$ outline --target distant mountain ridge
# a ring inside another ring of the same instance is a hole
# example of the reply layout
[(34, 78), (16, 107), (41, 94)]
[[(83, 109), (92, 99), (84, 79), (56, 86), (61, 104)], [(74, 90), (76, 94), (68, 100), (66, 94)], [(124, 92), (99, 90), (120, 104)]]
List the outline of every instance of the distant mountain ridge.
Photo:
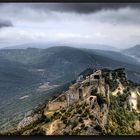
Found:
[(75, 77), (76, 76), (85, 69), (89, 67), (107, 67), (111, 68), (115, 67), (126, 66), (129, 70), (138, 72), (140, 63), (138, 63), (130, 57), (126, 56), (119, 52), (107, 51), (90, 49), (78, 48), (63, 46), (55, 46), (57, 47), (52, 47), (44, 49), (33, 48), (21, 49), (4, 49), (0, 51), (0, 56), (11, 61), (15, 61), (23, 64), (32, 69), (44, 69), (44, 78), (47, 79), (52, 82), (57, 82), (63, 83), (63, 79), (67, 79), (66, 77), (70, 77), (68, 79), (72, 81), (71, 77)]
[(140, 45), (136, 45), (136, 46), (123, 50), (123, 52), (139, 60), (140, 62)]
[(136, 45), (135, 46), (124, 50), (125, 51), (131, 53), (129, 52), (133, 53), (136, 52), (134, 53), (138, 52), (136, 53), (140, 52), (140, 45), (138, 44)]
[(69, 43), (53, 42), (49, 42), (45, 43), (44, 41), (44, 43), (40, 42), (37, 42), (35, 43), (18, 44), (5, 47), (4, 46), (0, 48), (3, 49), (22, 49), (33, 48), (44, 49), (55, 46), (73, 46), (75, 48), (85, 48), (92, 49), (107, 50), (114, 51), (118, 51), (120, 50), (115, 47), (109, 45), (101, 44), (95, 44), (83, 43), (85, 44), (76, 43), (72, 44), (74, 43)]

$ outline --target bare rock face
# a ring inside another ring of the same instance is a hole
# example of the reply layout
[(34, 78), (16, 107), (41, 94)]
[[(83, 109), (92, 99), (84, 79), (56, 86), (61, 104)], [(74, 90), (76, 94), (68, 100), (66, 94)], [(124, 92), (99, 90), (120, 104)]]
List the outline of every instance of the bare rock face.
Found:
[(26, 127), (35, 122), (40, 118), (41, 118), (41, 115), (39, 114), (35, 114), (32, 118), (32, 116), (25, 117), (22, 121), (20, 121), (17, 127), (17, 130), (21, 130), (21, 129)]
[(139, 131), (140, 131), (140, 120), (138, 120), (137, 122), (136, 120), (135, 129)]
[(133, 108), (137, 113), (140, 113), (140, 93), (138, 89), (137, 88), (132, 90), (131, 90), (129, 98), (129, 103), (132, 111)]
[(57, 134), (57, 131), (60, 130), (65, 127), (65, 126), (62, 121), (58, 119), (58, 120), (53, 121), (49, 126), (47, 131), (47, 135), (53, 135)]

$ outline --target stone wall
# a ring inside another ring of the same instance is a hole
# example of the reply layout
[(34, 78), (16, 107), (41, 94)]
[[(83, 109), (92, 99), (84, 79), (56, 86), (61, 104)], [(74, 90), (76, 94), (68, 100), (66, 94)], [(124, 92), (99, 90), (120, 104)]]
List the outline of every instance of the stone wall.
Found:
[(86, 76), (85, 80), (81, 75), (82, 79), (78, 80), (79, 81), (69, 87), (69, 90), (64, 93), (58, 97), (52, 102), (49, 103), (48, 106), (50, 110), (57, 110), (61, 108), (62, 107), (68, 106), (74, 103), (75, 102), (81, 101), (86, 99), (91, 96), (91, 93), (93, 89), (97, 89), (97, 93), (101, 94), (105, 97), (107, 97), (108, 107), (110, 103), (109, 96), (110, 89), (108, 83), (107, 85), (106, 80), (111, 80), (113, 77), (113, 73), (116, 73), (116, 75), (122, 75), (122, 77), (125, 77), (125, 74), (123, 70), (122, 69), (118, 69), (118, 70), (112, 72), (108, 70), (98, 70), (94, 72), (94, 73), (89, 76)]

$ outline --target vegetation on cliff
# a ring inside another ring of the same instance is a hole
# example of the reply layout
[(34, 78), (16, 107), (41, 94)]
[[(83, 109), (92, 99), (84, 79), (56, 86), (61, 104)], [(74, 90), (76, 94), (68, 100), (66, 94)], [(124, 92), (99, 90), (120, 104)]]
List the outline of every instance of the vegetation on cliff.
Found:
[(136, 120), (138, 119), (137, 116), (134, 111), (130, 111), (129, 105), (126, 109), (124, 106), (124, 102), (128, 100), (126, 100), (126, 95), (120, 95), (116, 97), (115, 97), (111, 95), (110, 100), (111, 101), (110, 106), (108, 120), (108, 122), (106, 126), (107, 130), (107, 135), (134, 135), (138, 133), (135, 129), (134, 127), (135, 125)]

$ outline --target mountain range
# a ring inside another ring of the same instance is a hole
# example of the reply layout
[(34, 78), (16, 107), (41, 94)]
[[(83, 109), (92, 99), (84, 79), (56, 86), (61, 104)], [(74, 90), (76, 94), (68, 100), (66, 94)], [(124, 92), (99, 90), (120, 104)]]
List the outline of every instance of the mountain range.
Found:
[(132, 57), (140, 62), (140, 45), (134, 45), (136, 46), (123, 50), (123, 52)]
[[(88, 68), (107, 68), (112, 69), (121, 67), (125, 67), (129, 79), (137, 83), (140, 83), (140, 63), (134, 58), (128, 55), (128, 50), (119, 51), (105, 50), (90, 49), (84, 48), (80, 48), (64, 46), (57, 46), (53, 47), (41, 48), (43, 49), (37, 48), (11, 49), (1, 49), (0, 52), (0, 102), (1, 100), (0, 106), (0, 110), (3, 115), (0, 115), (1, 123), (8, 121), (5, 119), (10, 116), (22, 113), (21, 117), (27, 111), (38, 105), (41, 102), (55, 95), (54, 94), (50, 94), (53, 89), (43, 91), (37, 90), (42, 86), (43, 86), (48, 82), (50, 86), (54, 86), (60, 87), (67, 83), (68, 83), (76, 79), (79, 74), (84, 70)], [(13, 108), (18, 105), (19, 107), (15, 113)], [(136, 49), (137, 47), (132, 48), (137, 52)], [(11, 110), (7, 112), (5, 110)], [(139, 58), (138, 54), (136, 57)], [(22, 106), (22, 111), (20, 110)]]

